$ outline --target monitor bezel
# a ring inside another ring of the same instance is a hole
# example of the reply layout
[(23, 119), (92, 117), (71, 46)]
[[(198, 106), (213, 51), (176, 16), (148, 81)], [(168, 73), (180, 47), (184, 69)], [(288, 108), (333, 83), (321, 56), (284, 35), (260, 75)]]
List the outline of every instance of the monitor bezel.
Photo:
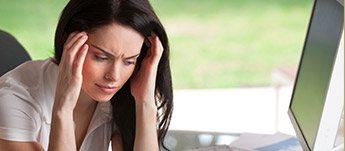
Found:
[(292, 101), (293, 98), (295, 93), (296, 85), (300, 71), (302, 62), (304, 56), (304, 52), (306, 45), (306, 44), (310, 30), (310, 28), (314, 13), (316, 6), (316, 1), (318, 0), (314, 0), (313, 5), (313, 7), (311, 11), (311, 15), (309, 19), (308, 26), (306, 34), (304, 41), (300, 59), (299, 61), (298, 70), (295, 77), (293, 89), (288, 110), (288, 114), (290, 118), (290, 122), (291, 121), (297, 137), (303, 150), (307, 150), (309, 151), (311, 150), (306, 141), (305, 137), (302, 132), (299, 125), (296, 120), (295, 116), (291, 109)]
[[(307, 141), (301, 130), (301, 129), (292, 110), (291, 111), (292, 100), (294, 97), (296, 86), (297, 81), (298, 83), (298, 76), (299, 76), (303, 58), (304, 58), (304, 53), (306, 45), (307, 40), (310, 32), (310, 29), (316, 8), (317, 0), (316, 0), (313, 2), (313, 6), (311, 14), (309, 21), (307, 30), (300, 59), (299, 61), (298, 70), (295, 78), (294, 83), (293, 89), (288, 110), (288, 114), (291, 122), (296, 133), (296, 135), (300, 143), (300, 144), (304, 151), (305, 150), (309, 151), (313, 149), (312, 147), (307, 144)], [(343, 39), (343, 34), (341, 34), (341, 38), (339, 39), (338, 49), (336, 54), (337, 54), (333, 63), (333, 69), (335, 65), (335, 61), (338, 57), (340, 40), (341, 39)], [(321, 119), (320, 118), (319, 126), (317, 127), (320, 127)], [(342, 3), (338, 3), (342, 6), (344, 5)], [(329, 93), (329, 90), (327, 90), (327, 93)], [(319, 129), (318, 129), (318, 133), (319, 133)], [(314, 144), (315, 146), (315, 142), (313, 142)], [(318, 138), (314, 139), (317, 140), (317, 139)], [(332, 73), (334, 72), (333, 70)], [(330, 86), (330, 81), (329, 84)]]

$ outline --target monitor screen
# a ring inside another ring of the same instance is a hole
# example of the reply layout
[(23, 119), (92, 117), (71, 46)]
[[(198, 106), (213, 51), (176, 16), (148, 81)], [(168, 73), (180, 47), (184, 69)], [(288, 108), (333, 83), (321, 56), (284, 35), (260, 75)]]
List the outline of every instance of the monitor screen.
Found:
[(314, 143), (317, 133), (323, 109), (324, 102), (326, 97), (331, 76), (343, 27), (343, 7), (335, 0), (316, 0), (314, 6), (313, 11), (304, 45), (297, 76), (291, 101), (290, 108), (302, 133), (303, 137), (309, 148), (313, 148)]

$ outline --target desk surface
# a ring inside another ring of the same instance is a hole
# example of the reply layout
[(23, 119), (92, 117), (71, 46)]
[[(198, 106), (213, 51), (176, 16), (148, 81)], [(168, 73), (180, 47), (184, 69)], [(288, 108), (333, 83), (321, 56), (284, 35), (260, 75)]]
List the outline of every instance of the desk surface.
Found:
[(186, 131), (172, 130), (167, 133), (167, 134), (165, 143), (168, 148), (175, 151), (191, 150), (193, 149), (212, 146), (219, 145), (230, 145), (231, 143), (239, 138), (240, 134), (227, 133), (209, 132)]

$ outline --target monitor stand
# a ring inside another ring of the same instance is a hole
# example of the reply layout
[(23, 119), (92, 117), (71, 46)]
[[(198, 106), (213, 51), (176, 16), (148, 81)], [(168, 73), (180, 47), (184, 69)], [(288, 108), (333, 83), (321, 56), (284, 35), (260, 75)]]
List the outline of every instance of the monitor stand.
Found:
[(334, 151), (344, 151), (344, 112), (343, 110), (342, 115), (338, 129), (338, 130), (335, 142), (335, 147), (331, 150)]

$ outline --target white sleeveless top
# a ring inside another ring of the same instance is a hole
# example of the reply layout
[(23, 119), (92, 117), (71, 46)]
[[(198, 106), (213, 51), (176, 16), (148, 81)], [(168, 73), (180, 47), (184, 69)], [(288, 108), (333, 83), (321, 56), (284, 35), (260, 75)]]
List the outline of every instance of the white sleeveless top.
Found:
[[(0, 138), (6, 140), (25, 142), (35, 141), (42, 145), (45, 151), (48, 149), (51, 120), (52, 109), (54, 101), (58, 72), (58, 66), (54, 63), (52, 58), (44, 60), (28, 61), (22, 64), (0, 77)], [(116, 125), (113, 124), (112, 115), (112, 107), (110, 101), (106, 102), (99, 102), (94, 113), (87, 131), (87, 133), (81, 146), (79, 151), (104, 151), (108, 150), (111, 138), (111, 134), (117, 130)]]

